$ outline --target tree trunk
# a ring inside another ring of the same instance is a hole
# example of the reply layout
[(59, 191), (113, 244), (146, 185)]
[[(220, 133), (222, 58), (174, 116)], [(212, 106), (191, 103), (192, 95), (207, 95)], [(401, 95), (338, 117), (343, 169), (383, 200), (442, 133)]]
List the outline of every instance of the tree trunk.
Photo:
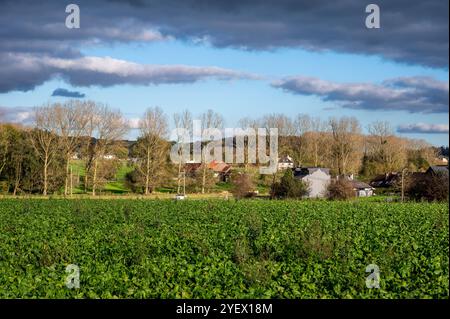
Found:
[(147, 152), (146, 167), (145, 185), (145, 195), (148, 195), (149, 193), (149, 184), (150, 166), (150, 148), (147, 148)]
[(97, 170), (98, 160), (96, 159), (95, 158), (94, 163), (93, 177), (92, 184), (92, 195), (94, 196), (96, 195), (96, 191), (97, 175)]
[(45, 155), (44, 162), (44, 180), (43, 195), (46, 196), (47, 194), (48, 175), (48, 157), (49, 156)]
[(69, 176), (70, 158), (70, 153), (66, 154), (66, 167), (65, 182), (65, 186), (64, 195), (67, 196), (68, 194), (69, 180)]
[(202, 182), (202, 186), (201, 193), (204, 194), (205, 192), (206, 176), (206, 163), (204, 163), (203, 171)]
[(180, 192), (181, 184), (181, 167), (182, 167), (181, 163), (182, 163), (181, 159), (180, 159), (178, 167), (178, 173), (177, 186), (178, 184), (177, 190), (177, 194), (181, 193)]

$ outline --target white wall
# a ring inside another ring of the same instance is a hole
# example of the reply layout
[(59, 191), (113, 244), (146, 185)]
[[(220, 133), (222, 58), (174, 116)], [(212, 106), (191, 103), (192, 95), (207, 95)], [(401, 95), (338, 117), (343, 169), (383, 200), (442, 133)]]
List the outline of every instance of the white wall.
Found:
[(324, 197), (326, 194), (326, 189), (330, 182), (331, 176), (327, 174), (321, 170), (317, 170), (312, 174), (305, 176), (302, 180), (307, 183), (308, 183), (310, 191), (309, 196), (307, 197), (311, 198)]

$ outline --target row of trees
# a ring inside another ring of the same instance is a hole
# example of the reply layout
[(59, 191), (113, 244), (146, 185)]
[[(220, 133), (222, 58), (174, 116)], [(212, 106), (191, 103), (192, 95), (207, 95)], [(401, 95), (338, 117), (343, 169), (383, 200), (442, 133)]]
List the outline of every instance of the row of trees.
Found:
[(387, 121), (376, 121), (367, 127), (368, 134), (363, 134), (361, 125), (357, 119), (352, 117), (331, 118), (327, 120), (303, 114), (299, 114), (293, 119), (281, 114), (268, 114), (259, 119), (243, 119), (238, 123), (242, 126), (259, 127), (277, 127), (281, 136), (279, 143), (279, 153), (293, 157), (297, 165), (331, 168), (332, 172), (339, 175), (353, 173), (369, 176), (392, 171), (400, 171), (406, 167), (412, 171), (425, 169), (436, 159), (438, 151), (423, 140), (409, 139), (396, 136), (392, 127)]
[(74, 100), (63, 104), (46, 105), (35, 109), (34, 114), (35, 123), (31, 128), (14, 125), (1, 125), (0, 133), (2, 161), (3, 168), (8, 167), (6, 172), (0, 171), (1, 176), (9, 182), (8, 188), (13, 184), (14, 194), (19, 190), (31, 192), (41, 191), (45, 195), (62, 187), (66, 196), (72, 191), (72, 175), (70, 163), (72, 158), (76, 153), (81, 154), (84, 160), (85, 179), (84, 184), (85, 189), (90, 187), (94, 196), (99, 184), (99, 168), (102, 158), (120, 145), (117, 141), (121, 140), (128, 129), (127, 122), (119, 111), (111, 110), (108, 106), (88, 101), (84, 102)]
[[(35, 124), (31, 127), (21, 127), (17, 125), (0, 123), (0, 180), (3, 184), (3, 189), (12, 192), (41, 192), (45, 195), (51, 192), (60, 191), (67, 195), (72, 194), (74, 178), (71, 164), (74, 154), (81, 158), (84, 173), (83, 188), (95, 195), (107, 178), (113, 176), (117, 166), (104, 158), (111, 153), (121, 158), (132, 160), (133, 170), (127, 179), (134, 190), (140, 189), (145, 195), (150, 193), (157, 187), (175, 179), (178, 193), (180, 193), (186, 174), (184, 163), (172, 164), (169, 158), (170, 144), (177, 141), (169, 141), (169, 119), (161, 108), (148, 108), (138, 123), (139, 135), (136, 141), (126, 145), (123, 140), (129, 129), (129, 123), (119, 111), (111, 109), (106, 105), (89, 101), (72, 100), (62, 104), (58, 103), (36, 108), (34, 112)], [(399, 171), (406, 167), (413, 171), (427, 168), (436, 157), (436, 149), (422, 141), (406, 139), (396, 136), (388, 122), (375, 122), (368, 127), (369, 134), (364, 135), (357, 119), (351, 117), (333, 118), (325, 120), (301, 114), (292, 119), (282, 114), (269, 114), (257, 119), (243, 118), (237, 124), (243, 128), (277, 128), (279, 132), (279, 155), (289, 155), (294, 158), (296, 165), (329, 167), (334, 174), (358, 173), (369, 176), (392, 171)], [(205, 161), (205, 153), (202, 153), (202, 164), (199, 175), (191, 181), (192, 189), (204, 193), (212, 186), (213, 179)], [(209, 110), (200, 116), (201, 128), (224, 128), (224, 118), (216, 112)], [(182, 127), (192, 132), (193, 115), (187, 109), (174, 115), (172, 124), (176, 127)], [(272, 186), (276, 186), (273, 177), (268, 177)], [(246, 172), (251, 165), (244, 163), (243, 167)], [(180, 148), (180, 152), (185, 152), (185, 148)]]

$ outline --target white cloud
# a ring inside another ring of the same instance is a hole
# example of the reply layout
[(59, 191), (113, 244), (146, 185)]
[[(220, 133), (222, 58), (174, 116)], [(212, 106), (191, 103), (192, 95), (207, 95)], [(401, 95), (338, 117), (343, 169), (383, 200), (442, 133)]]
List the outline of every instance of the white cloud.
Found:
[(165, 65), (159, 65), (141, 64), (109, 57), (101, 57), (89, 56), (70, 59), (26, 54), (0, 55), (0, 64), (5, 65), (0, 71), (0, 92), (7, 92), (13, 88), (17, 90), (27, 91), (54, 77), (60, 77), (71, 85), (87, 87), (96, 85), (104, 87), (123, 84), (148, 85), (190, 83), (208, 79), (226, 80), (243, 79), (258, 79), (255, 75), (223, 68), (211, 66)]
[(407, 124), (399, 125), (397, 129), (398, 133), (417, 133), (438, 134), (448, 134), (449, 132), (449, 125), (447, 124), (433, 124), (419, 123), (415, 123), (413, 124)]
[(297, 77), (291, 77), (276, 81), (272, 83), (273, 87), (282, 89), (293, 94), (308, 95), (314, 95), (319, 97), (325, 101), (331, 101), (345, 108), (370, 110), (401, 111), (407, 111), (413, 113), (447, 113), (449, 109), (449, 86), (448, 82), (441, 81), (428, 77), (407, 77), (391, 79), (385, 81), (380, 84), (366, 83), (337, 83), (310, 77), (299, 76)]

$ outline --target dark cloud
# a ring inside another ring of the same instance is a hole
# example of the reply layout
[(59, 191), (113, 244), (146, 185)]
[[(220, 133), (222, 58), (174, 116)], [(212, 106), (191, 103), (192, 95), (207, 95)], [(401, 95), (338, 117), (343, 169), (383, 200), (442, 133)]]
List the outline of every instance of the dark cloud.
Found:
[(436, 80), (429, 77), (408, 77), (386, 80), (381, 84), (359, 83), (337, 83), (309, 77), (291, 77), (272, 83), (273, 87), (279, 88), (291, 93), (305, 95), (314, 95), (319, 97), (325, 101), (332, 101), (345, 108), (370, 110), (401, 111), (407, 111), (413, 113), (448, 113), (449, 109), (449, 83)]
[(52, 96), (58, 96), (76, 98), (84, 98), (85, 96), (85, 94), (77, 91), (70, 91), (66, 89), (62, 88), (58, 88), (53, 91)]
[(177, 38), (198, 41), (205, 41), (217, 47), (232, 47), (253, 50), (268, 50), (284, 47), (298, 47), (315, 51), (331, 50), (339, 52), (369, 55), (377, 55), (387, 59), (405, 63), (419, 64), (440, 68), (448, 68), (448, 1), (437, 0), (414, 2), (403, 0), (380, 0), (376, 2), (381, 10), (381, 29), (366, 29), (365, 24), (365, 6), (371, 2), (363, 2), (359, 0), (345, 0), (337, 2), (331, 2), (327, 0), (279, 0), (275, 1), (237, 0), (217, 1), (195, 0), (175, 1), (159, 0), (149, 1), (132, 1), (130, 7), (135, 14), (135, 18), (143, 23), (150, 22), (164, 35), (169, 35)]
[(415, 123), (413, 124), (409, 124), (401, 125), (397, 127), (397, 132), (401, 133), (405, 133), (436, 134), (448, 134), (449, 132), (449, 125), (447, 124), (433, 124), (419, 123)]
[[(448, 1), (436, 0), (413, 2), (402, 0), (381, 0), (377, 2), (381, 9), (381, 29), (366, 29), (364, 22), (366, 17), (365, 8), (367, 4), (358, 0), (329, 1), (291, 0), (265, 1), (245, 0), (211, 1), (207, 0), (136, 0), (132, 1), (82, 0), (75, 1), (81, 8), (81, 29), (69, 29), (65, 27), (65, 7), (67, 3), (55, 0), (43, 1), (8, 0), (0, 2), (0, 91), (29, 90), (55, 76), (60, 76), (82, 84), (83, 79), (76, 77), (85, 71), (80, 72), (49, 68), (42, 70), (43, 66), (6, 64), (16, 58), (29, 59), (68, 59), (77, 60), (85, 58), (80, 49), (97, 45), (113, 45), (117, 43), (137, 43), (159, 41), (169, 41), (174, 38), (195, 43), (207, 43), (217, 47), (230, 47), (248, 50), (272, 50), (283, 47), (298, 48), (315, 51), (332, 51), (376, 56), (403, 63), (417, 64), (439, 68), (448, 68)], [(123, 83), (126, 77), (106, 79), (99, 73), (90, 72), (92, 79), (99, 79), (99, 84), (104, 86), (104, 82)], [(188, 82), (185, 73), (173, 80), (173, 76), (162, 83)]]
[(0, 106), (0, 123), (14, 123), (26, 125), (32, 123), (34, 119), (34, 113), (32, 107), (8, 107)]

